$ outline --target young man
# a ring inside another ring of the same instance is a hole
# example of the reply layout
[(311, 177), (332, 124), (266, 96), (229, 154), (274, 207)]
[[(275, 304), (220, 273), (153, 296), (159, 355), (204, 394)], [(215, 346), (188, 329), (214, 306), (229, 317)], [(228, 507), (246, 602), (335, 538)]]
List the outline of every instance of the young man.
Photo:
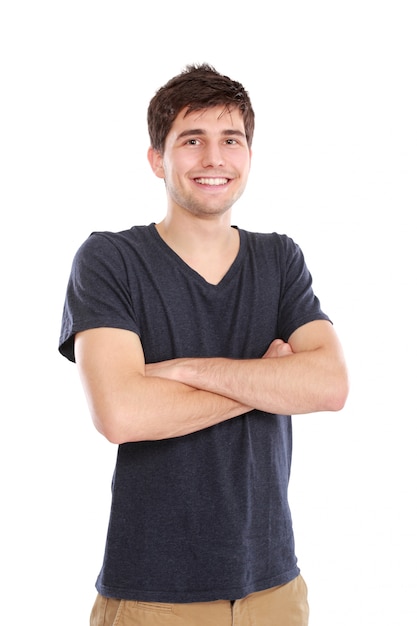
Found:
[(98, 594), (91, 616), (91, 626), (170, 624), (204, 626), (250, 625), (306, 626), (308, 619), (307, 591), (297, 563), (287, 492), (291, 460), (291, 414), (339, 410), (345, 405), (348, 384), (343, 352), (333, 327), (312, 290), (312, 280), (299, 247), (287, 235), (251, 233), (231, 225), (231, 208), (244, 191), (250, 169), (254, 114), (244, 87), (205, 64), (188, 67), (157, 92), (149, 104), (148, 123), (151, 145), (147, 154), (154, 174), (164, 180), (167, 197), (167, 214), (160, 223), (134, 227), (121, 233), (93, 232), (76, 253), (67, 290), (59, 347), (62, 354), (77, 364), (94, 424), (100, 433), (119, 446), (112, 488), (112, 505), (103, 563), (96, 585)]

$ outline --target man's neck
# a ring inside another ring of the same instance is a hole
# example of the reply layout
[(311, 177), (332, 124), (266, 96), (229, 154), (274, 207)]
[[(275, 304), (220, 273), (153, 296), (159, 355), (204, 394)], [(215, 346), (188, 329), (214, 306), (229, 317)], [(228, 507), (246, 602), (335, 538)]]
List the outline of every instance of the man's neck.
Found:
[(207, 220), (198, 219), (174, 220), (167, 217), (155, 226), (157, 231), (166, 244), (170, 247), (191, 267), (212, 284), (217, 284), (227, 272), (237, 255), (239, 248), (239, 234), (237, 229), (231, 227), (230, 222), (225, 219)]

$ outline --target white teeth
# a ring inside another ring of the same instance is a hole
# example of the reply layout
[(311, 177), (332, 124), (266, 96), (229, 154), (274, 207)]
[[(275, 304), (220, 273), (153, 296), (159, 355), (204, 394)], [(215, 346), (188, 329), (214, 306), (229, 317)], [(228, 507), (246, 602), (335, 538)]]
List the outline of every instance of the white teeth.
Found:
[(215, 186), (227, 184), (228, 180), (227, 178), (196, 178), (195, 181), (200, 184), (209, 185)]

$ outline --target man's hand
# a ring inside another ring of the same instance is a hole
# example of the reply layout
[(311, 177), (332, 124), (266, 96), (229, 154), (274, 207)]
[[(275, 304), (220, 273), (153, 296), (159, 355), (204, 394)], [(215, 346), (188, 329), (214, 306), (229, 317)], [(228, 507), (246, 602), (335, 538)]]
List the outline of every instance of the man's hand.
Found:
[(281, 338), (273, 340), (265, 353), (262, 358), (267, 358), (280, 357), (287, 356), (294, 353), (289, 343), (284, 342)]

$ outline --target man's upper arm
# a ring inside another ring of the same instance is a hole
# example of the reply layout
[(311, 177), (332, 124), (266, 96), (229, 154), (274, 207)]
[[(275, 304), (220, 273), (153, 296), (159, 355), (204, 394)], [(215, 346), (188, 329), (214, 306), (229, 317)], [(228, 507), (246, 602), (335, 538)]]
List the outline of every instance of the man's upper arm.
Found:
[(101, 433), (105, 432), (108, 421), (112, 420), (117, 413), (118, 398), (127, 382), (133, 377), (137, 380), (144, 376), (145, 368), (144, 355), (140, 339), (136, 333), (128, 330), (113, 328), (94, 328), (77, 333), (74, 343), (75, 358), (92, 417), (96, 427)]
[(334, 352), (335, 357), (342, 357), (342, 350), (340, 342), (331, 322), (324, 320), (315, 320), (299, 327), (292, 333), (288, 341), (294, 353), (306, 351), (316, 350), (321, 348), (328, 349), (330, 353)]

